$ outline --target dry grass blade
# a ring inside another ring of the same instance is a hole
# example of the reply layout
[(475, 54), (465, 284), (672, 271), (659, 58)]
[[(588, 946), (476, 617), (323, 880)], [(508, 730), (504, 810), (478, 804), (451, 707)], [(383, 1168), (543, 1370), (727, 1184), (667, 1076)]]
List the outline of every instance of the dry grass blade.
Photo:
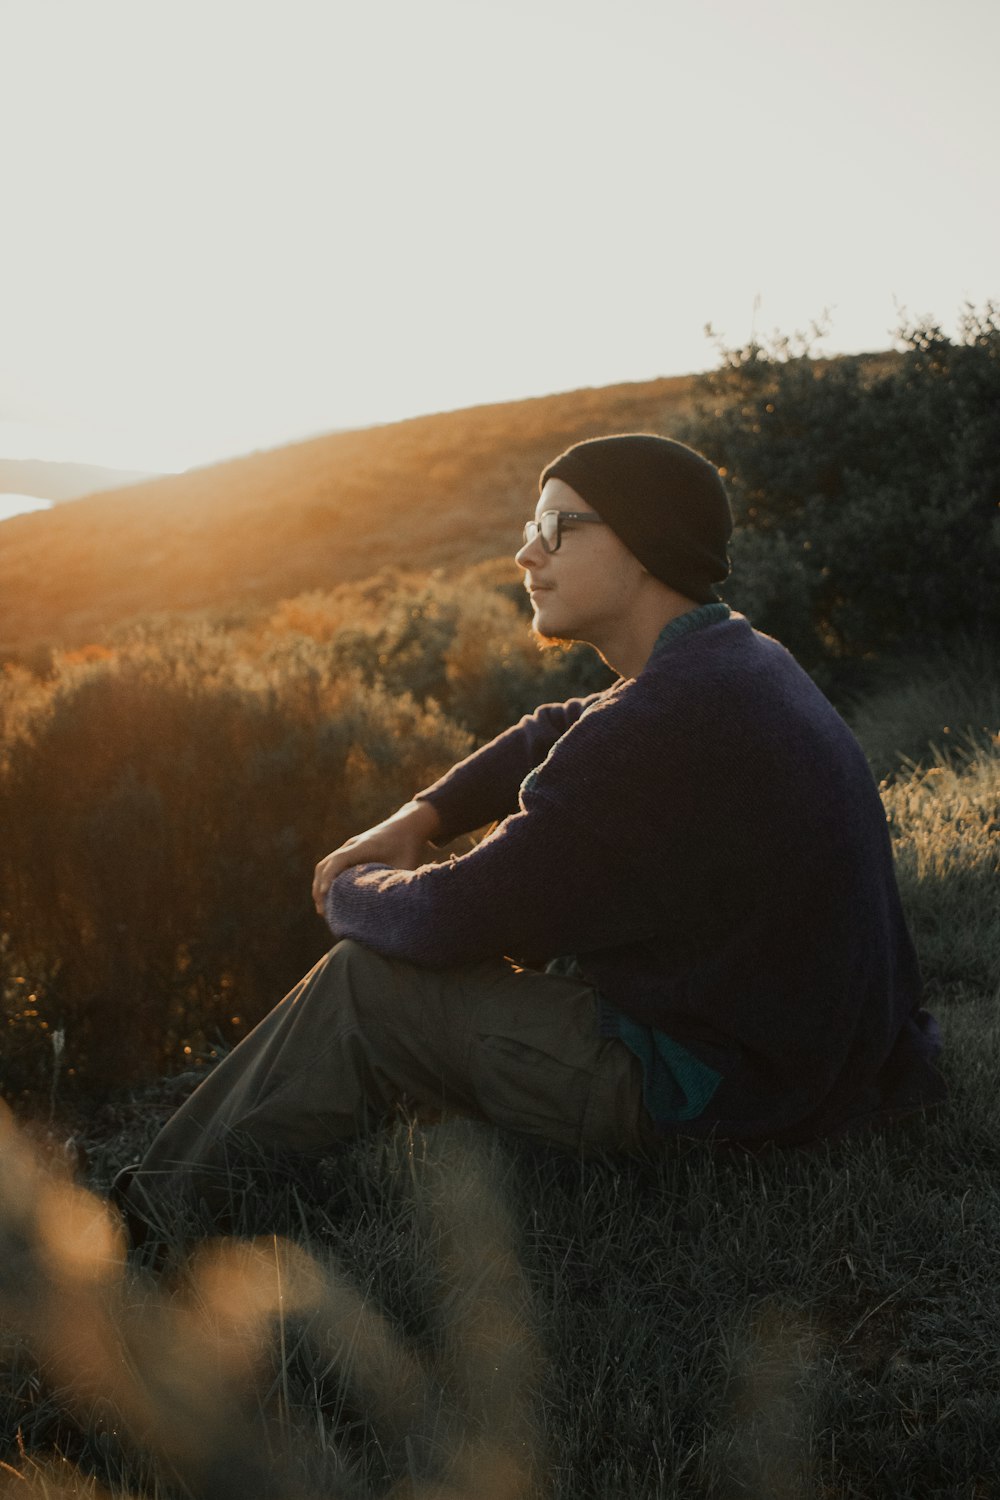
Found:
[[(273, 1237), (247, 1241), (211, 1241), (201, 1246), (170, 1287), (158, 1289), (128, 1274), (118, 1222), (98, 1198), (44, 1168), (5, 1115), (0, 1170), (3, 1317), (30, 1345), (44, 1377), (84, 1428), (122, 1433), (131, 1452), (153, 1456), (169, 1487), (173, 1475), (188, 1494), (208, 1500), (275, 1500), (312, 1493), (366, 1495), (372, 1492), (320, 1428), (321, 1455), (305, 1439), (290, 1391), (289, 1362), (309, 1346), (354, 1394), (399, 1479), (394, 1493), (427, 1499), (526, 1500), (536, 1493), (537, 1447), (532, 1414), (539, 1369), (527, 1294), (497, 1176), (470, 1144), (444, 1131), (434, 1132), (415, 1190), (426, 1233), (437, 1338), (414, 1347), (336, 1266), (322, 1266), (301, 1247)], [(8, 1469), (3, 1484), (55, 1494), (90, 1494), (80, 1474), (62, 1475), (57, 1486), (29, 1460), (28, 1470)], [(269, 1411), (262, 1396), (278, 1345), (277, 1411)]]

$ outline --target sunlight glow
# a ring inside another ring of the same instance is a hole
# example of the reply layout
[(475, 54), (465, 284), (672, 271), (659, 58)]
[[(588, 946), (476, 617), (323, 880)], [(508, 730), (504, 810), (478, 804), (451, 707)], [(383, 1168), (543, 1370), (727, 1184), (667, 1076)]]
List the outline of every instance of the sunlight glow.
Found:
[(0, 97), (0, 132), (17, 146), (3, 161), (4, 242), (0, 248), (0, 416), (14, 423), (118, 434), (102, 461), (135, 468), (180, 468), (312, 434), (486, 402), (703, 369), (715, 362), (707, 322), (733, 344), (777, 328), (790, 334), (829, 313), (828, 353), (886, 347), (903, 308), (952, 323), (963, 301), (996, 296), (1000, 199), (988, 192), (1000, 97), (992, 78), (1000, 8), (957, 0), (945, 11), (925, 0), (826, 0), (792, 9), (783, 0), (676, 7), (654, 0), (514, 0), (502, 10), (446, 0), (364, 7), (309, 0), (273, 8), (179, 0), (166, 9), (102, 0), (80, 7), (35, 0), (0, 12), (0, 47), (17, 60)]

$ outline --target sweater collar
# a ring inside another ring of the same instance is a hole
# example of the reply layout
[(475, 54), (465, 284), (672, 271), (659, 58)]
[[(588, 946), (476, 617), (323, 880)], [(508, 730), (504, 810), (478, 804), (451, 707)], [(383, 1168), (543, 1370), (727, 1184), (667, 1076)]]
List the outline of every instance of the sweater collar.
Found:
[(732, 613), (728, 604), (718, 601), (702, 604), (702, 605), (677, 617), (668, 623), (660, 633), (655, 642), (650, 657), (651, 661), (668, 646), (673, 644), (679, 639), (706, 626), (728, 619)]

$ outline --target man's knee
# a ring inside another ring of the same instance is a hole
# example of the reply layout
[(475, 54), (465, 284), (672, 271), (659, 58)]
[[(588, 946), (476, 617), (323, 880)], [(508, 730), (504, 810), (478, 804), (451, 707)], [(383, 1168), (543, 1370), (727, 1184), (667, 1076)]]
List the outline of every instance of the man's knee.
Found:
[(377, 977), (384, 981), (399, 965), (399, 961), (387, 958), (354, 939), (346, 938), (336, 943), (327, 955), (327, 961), (340, 975), (345, 976), (349, 983), (366, 986), (370, 979)]
[(325, 961), (326, 976), (339, 1012), (353, 1014), (359, 1022), (383, 1022), (400, 1018), (399, 996), (409, 990), (415, 991), (419, 986), (419, 973), (414, 966), (403, 961), (387, 957), (350, 938), (340, 941), (330, 950)]
[(370, 961), (385, 962), (374, 950), (351, 938), (345, 938), (336, 942), (328, 952), (327, 959), (350, 965), (366, 964)]

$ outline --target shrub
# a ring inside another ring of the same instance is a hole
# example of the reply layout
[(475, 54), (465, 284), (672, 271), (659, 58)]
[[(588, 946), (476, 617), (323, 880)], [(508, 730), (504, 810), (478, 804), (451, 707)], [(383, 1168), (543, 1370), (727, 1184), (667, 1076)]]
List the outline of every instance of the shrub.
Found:
[(702, 378), (696, 415), (685, 435), (727, 471), (737, 525), (733, 546), (734, 576), (726, 596), (760, 628), (777, 635), (809, 665), (884, 652), (897, 646), (921, 647), (961, 629), (994, 634), (1000, 625), (1000, 450), (996, 442), (996, 414), (1000, 406), (1000, 309), (989, 303), (981, 313), (967, 307), (954, 342), (930, 322), (899, 329), (900, 353), (879, 357), (816, 358), (806, 339), (783, 339), (724, 352), (720, 368)]
[(0, 773), (0, 820), (8, 834), (0, 853), (0, 928), (9, 938), (7, 988), (6, 1092), (47, 1083), (52, 1057), (48, 1036), (65, 1032), (67, 1066), (93, 1086), (147, 1076), (238, 1036), (285, 993), (324, 950), (327, 934), (308, 897), (315, 860), (413, 795), (464, 754), (538, 703), (604, 685), (611, 676), (591, 651), (539, 651), (531, 641), (509, 566), (490, 565), (453, 580), (395, 574), (285, 602), (266, 619), (225, 629), (167, 621), (148, 625), (106, 647), (57, 657), (53, 676), (44, 682), (13, 666), (0, 679), (0, 713), (6, 749)]
[(286, 650), (284, 632), (290, 628), (324, 643), (337, 670), (357, 671), (366, 683), (377, 684), (390, 693), (408, 693), (422, 703), (436, 702), (448, 716), (482, 742), (540, 704), (607, 687), (614, 676), (589, 647), (539, 649), (529, 633), (526, 598), (510, 563), (499, 561), (477, 566), (451, 580), (438, 573), (423, 577), (387, 571), (361, 585), (345, 585), (327, 594), (315, 592), (284, 602), (266, 623), (279, 652)]
[[(316, 859), (409, 796), (469, 749), (470, 739), (436, 707), (364, 682), (357, 672), (333, 671), (330, 656), (300, 635), (256, 663), (221, 634), (174, 632), (158, 642), (139, 642), (109, 660), (65, 665), (45, 698), (24, 717), (8, 747), (0, 785), (0, 817), (6, 833), (0, 856), (1, 921), (23, 973), (44, 983), (32, 1008), (51, 1030), (64, 1027), (72, 1066), (94, 1084), (141, 1075), (256, 1020), (323, 951), (326, 932), (310, 906), (309, 884)], [(7, 1091), (24, 1086), (48, 1059), (35, 1027), (35, 1045), (8, 1059)]]

